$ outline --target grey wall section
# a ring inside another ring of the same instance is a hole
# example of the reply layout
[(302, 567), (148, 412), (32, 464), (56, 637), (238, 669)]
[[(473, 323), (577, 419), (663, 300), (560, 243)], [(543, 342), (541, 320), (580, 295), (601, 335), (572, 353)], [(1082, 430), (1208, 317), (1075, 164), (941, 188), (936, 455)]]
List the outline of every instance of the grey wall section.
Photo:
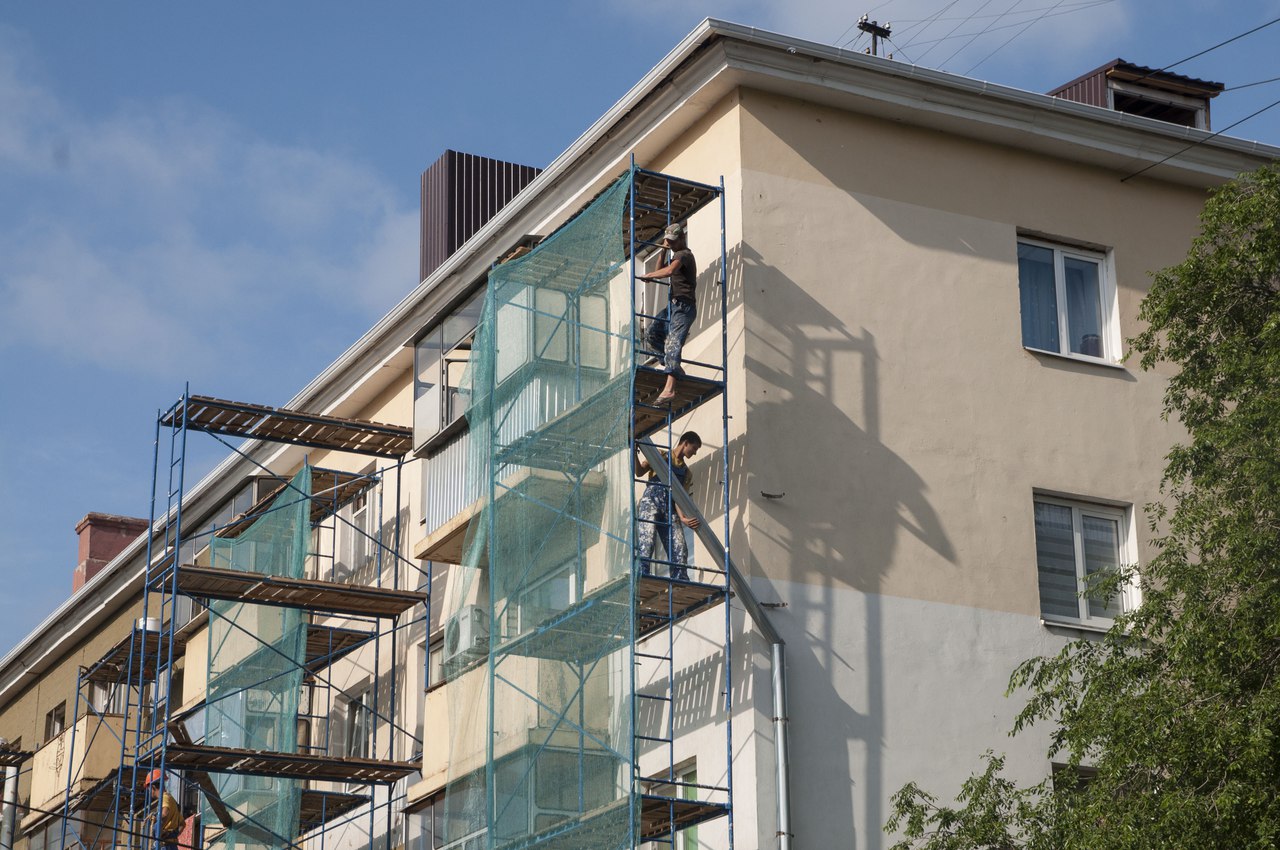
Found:
[[(834, 847), (883, 850), (894, 840), (881, 830), (891, 809), (890, 796), (911, 780), (949, 802), (988, 749), (1008, 755), (1008, 775), (1023, 783), (1035, 783), (1050, 774), (1047, 730), (1037, 730), (1011, 739), (1007, 734), (1026, 695), (1003, 696), (1010, 672), (1026, 657), (1055, 653), (1066, 639), (1045, 629), (1035, 617), (862, 592), (846, 587), (777, 582), (772, 587), (805, 612), (803, 618), (791, 617), (782, 626), (788, 649), (792, 817), (796, 848)], [(771, 820), (771, 811), (761, 810), (761, 821)], [(774, 847), (762, 834), (759, 847)], [(748, 847), (751, 836), (738, 835)]]
[(447, 150), (421, 177), (421, 211), (420, 278), (424, 280), (469, 238), (539, 174), (541, 169), (451, 150)]

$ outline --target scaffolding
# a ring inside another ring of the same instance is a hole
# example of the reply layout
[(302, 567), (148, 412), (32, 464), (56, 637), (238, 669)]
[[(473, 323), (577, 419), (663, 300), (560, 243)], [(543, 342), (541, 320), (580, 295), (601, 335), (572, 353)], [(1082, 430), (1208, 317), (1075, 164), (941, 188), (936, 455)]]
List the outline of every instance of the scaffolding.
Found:
[[(727, 311), (723, 189), (633, 166), (532, 252), (492, 269), (468, 373), (469, 473), (483, 497), (466, 533), (461, 567), (448, 584), (452, 625), (469, 635), (477, 650), (446, 670), (450, 716), (448, 773), (444, 794), (445, 848), (555, 848), (559, 850), (623, 850), (648, 842), (675, 847), (681, 831), (723, 816), (732, 849), (732, 757), (729, 577), (726, 552), (717, 564), (682, 564), (670, 549), (682, 526), (637, 514), (638, 489), (661, 496), (668, 519), (676, 516), (669, 487), (678, 424), (694, 410), (719, 399), (722, 450), (717, 478), (725, 516), (721, 540), (728, 541)], [(663, 266), (662, 232), (719, 200), (719, 261), (715, 266), (711, 315), (694, 328), (704, 342), (718, 331), (718, 349), (708, 361), (685, 358), (671, 403), (654, 403), (667, 375), (655, 367), (643, 333), (667, 302), (666, 289), (639, 281), (646, 260)], [(724, 673), (711, 687), (723, 699), (724, 763), (688, 766), (689, 740), (676, 728), (684, 679), (699, 675), (678, 659), (677, 627), (719, 606), (724, 614), (715, 639)], [(665, 557), (638, 549), (639, 528), (648, 521), (664, 543)], [(636, 453), (660, 450), (661, 475), (641, 476)]]
[[(167, 792), (200, 816), (187, 818), (183, 848), (226, 847), (297, 848), (306, 840), (323, 849), (328, 831), (354, 826), (365, 833), (359, 844), (372, 849), (380, 813), (390, 847), (394, 806), (406, 778), (419, 768), (401, 742), (417, 737), (398, 726), (399, 648), (411, 628), (425, 629), (430, 583), (426, 573), (415, 588), (401, 587), (406, 568), (422, 572), (402, 555), (401, 472), (412, 443), (410, 428), (184, 394), (157, 416), (149, 534), (141, 617), (124, 638), (94, 663), (79, 670), (62, 808), (62, 847), (95, 850), (159, 846), (158, 800)], [(188, 436), (208, 434), (256, 469), (241, 511), (188, 532), (185, 480)], [(374, 459), (364, 472), (313, 467), (307, 458), (287, 471), (269, 469), (247, 451), (261, 441)], [(372, 678), (358, 700), (333, 681), (334, 665), (362, 650)], [(76, 748), (90, 752), (102, 736), (119, 756), (105, 778), (87, 783), (80, 774)]]

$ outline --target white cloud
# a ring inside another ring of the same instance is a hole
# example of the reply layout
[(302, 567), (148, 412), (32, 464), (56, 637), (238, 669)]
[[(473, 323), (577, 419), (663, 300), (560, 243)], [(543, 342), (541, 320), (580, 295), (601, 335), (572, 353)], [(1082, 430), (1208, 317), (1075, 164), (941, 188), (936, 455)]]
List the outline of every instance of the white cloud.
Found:
[(178, 99), (128, 104), (103, 117), (82, 114), (36, 77), (36, 66), (17, 33), (0, 27), (0, 194), (7, 199), (0, 221), (0, 350), (31, 352), (171, 378), (203, 372), (219, 363), (251, 365), (267, 336), (288, 347), (290, 335), (315, 335), (316, 327), (295, 327), (325, 312), (355, 319), (341, 346), (416, 284), (417, 213), (370, 167), (340, 155), (266, 140), (204, 105)]

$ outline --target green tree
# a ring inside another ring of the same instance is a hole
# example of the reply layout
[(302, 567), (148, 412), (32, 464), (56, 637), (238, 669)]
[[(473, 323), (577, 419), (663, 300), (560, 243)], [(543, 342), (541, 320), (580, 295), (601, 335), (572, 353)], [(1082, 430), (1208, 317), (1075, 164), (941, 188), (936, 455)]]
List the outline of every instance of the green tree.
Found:
[[(1280, 215), (1280, 169), (1269, 165), (1212, 192), (1201, 216), (1202, 229), (1184, 262), (1158, 273), (1139, 313), (1147, 328), (1129, 342), (1147, 371), (1165, 363), (1174, 367), (1164, 399), (1164, 416), (1180, 420), (1188, 436), (1168, 454), (1160, 502), (1147, 506), (1157, 554), (1141, 570), (1142, 604), (1119, 618), (1103, 638), (1072, 641), (1056, 656), (1030, 659), (1013, 672), (1008, 691), (1030, 694), (1011, 734), (1018, 735), (1036, 723), (1052, 730), (1049, 757), (1069, 769), (1032, 787), (1018, 786), (1002, 775), (1003, 759), (988, 752), (984, 769), (967, 780), (954, 804), (945, 805), (913, 783), (898, 791), (886, 830), (905, 836), (894, 849), (953, 850), (960, 848), (1272, 848), (1280, 841)], [(1097, 592), (1114, 592), (1127, 577), (1119, 574)]]

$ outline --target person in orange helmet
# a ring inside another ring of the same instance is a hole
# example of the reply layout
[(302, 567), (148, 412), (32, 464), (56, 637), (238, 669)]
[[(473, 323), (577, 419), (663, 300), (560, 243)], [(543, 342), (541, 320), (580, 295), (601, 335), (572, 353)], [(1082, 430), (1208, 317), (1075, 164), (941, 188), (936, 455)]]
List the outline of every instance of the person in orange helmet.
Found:
[(180, 807), (174, 798), (166, 791), (162, 790), (162, 773), (160, 769), (154, 769), (146, 776), (145, 785), (147, 792), (155, 806), (144, 821), (144, 831), (149, 836), (155, 834), (155, 821), (158, 809), (160, 823), (157, 850), (179, 850), (178, 839), (184, 826), (184, 822)]

